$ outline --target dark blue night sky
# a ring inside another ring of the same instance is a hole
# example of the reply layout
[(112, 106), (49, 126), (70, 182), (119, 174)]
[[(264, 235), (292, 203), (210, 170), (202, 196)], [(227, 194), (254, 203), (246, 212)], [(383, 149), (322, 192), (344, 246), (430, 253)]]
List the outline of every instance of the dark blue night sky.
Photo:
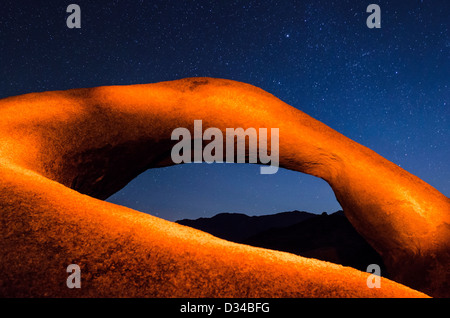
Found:
[[(201, 1), (16, 1), (2, 0), (0, 6), (0, 97), (43, 91), (109, 85), (148, 83), (197, 76), (225, 78), (250, 83), (263, 89), (321, 121), (350, 138), (368, 147), (426, 181), (446, 195), (450, 196), (450, 44), (449, 28), (450, 6), (449, 0), (397, 1)], [(171, 220), (215, 215), (220, 212), (239, 212), (256, 215), (293, 210), (303, 210), (319, 213), (323, 211), (333, 212), (340, 208), (330, 187), (322, 180), (304, 174), (280, 169), (276, 175), (260, 175), (258, 166), (241, 164), (190, 164), (147, 171), (108, 200)], [(66, 8), (71, 2), (81, 6), (81, 29), (67, 29), (66, 24)], [(372, 2), (381, 7), (381, 29), (369, 29), (366, 25), (366, 8)]]

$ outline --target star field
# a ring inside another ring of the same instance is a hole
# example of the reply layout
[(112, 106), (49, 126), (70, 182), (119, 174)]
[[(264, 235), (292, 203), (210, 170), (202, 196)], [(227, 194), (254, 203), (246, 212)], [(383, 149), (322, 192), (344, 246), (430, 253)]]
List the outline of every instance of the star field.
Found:
[[(372, 2), (349, 1), (72, 1), (81, 7), (81, 29), (67, 29), (66, 24), (66, 6), (73, 2), (49, 1), (8, 1), (2, 1), (0, 24), (0, 98), (32, 92), (109, 85), (148, 83), (197, 76), (225, 78), (249, 83), (264, 89), (350, 138), (368, 147), (426, 181), (444, 194), (450, 197), (450, 46), (449, 27), (450, 3), (446, 1), (374, 1), (381, 7), (381, 29), (369, 29), (366, 25), (366, 6)], [(172, 220), (213, 215), (220, 212), (241, 212), (253, 215), (292, 210), (304, 210), (317, 213), (341, 209), (331, 189), (324, 181), (310, 176), (281, 169), (274, 175), (260, 175), (258, 166), (231, 164), (192, 164), (147, 171), (108, 200)]]

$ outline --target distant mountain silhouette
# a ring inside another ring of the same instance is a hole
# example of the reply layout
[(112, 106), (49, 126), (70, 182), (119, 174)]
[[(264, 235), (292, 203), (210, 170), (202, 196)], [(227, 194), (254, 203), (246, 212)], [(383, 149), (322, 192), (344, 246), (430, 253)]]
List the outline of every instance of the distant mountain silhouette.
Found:
[(250, 216), (240, 213), (221, 213), (209, 218), (199, 218), (194, 220), (186, 219), (175, 221), (177, 223), (195, 228), (227, 240), (235, 242), (242, 242), (246, 239), (264, 231), (274, 228), (281, 228), (289, 226), (316, 216), (316, 214), (314, 214), (302, 211), (294, 211), (290, 212), (283, 212), (271, 215), (255, 216)]
[(261, 216), (249, 216), (238, 213), (222, 213), (210, 218), (200, 218), (195, 220), (185, 219), (177, 221), (177, 223), (198, 229), (224, 239), (253, 246), (288, 252), (306, 257), (324, 260), (365, 271), (369, 264), (380, 264), (382, 276), (389, 277), (380, 255), (356, 232), (341, 210), (330, 215), (325, 212), (321, 215), (306, 212), (294, 211)]

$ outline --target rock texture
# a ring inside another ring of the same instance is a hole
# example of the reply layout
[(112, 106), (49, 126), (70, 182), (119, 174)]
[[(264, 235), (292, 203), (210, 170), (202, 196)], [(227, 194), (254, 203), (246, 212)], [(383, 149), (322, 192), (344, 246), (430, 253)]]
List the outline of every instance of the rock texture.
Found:
[[(399, 297), (425, 296), (405, 285), (434, 296), (448, 296), (449, 232), (449, 199), (421, 180), (378, 155), (262, 90), (244, 83), (210, 78), (195, 78), (147, 85), (115, 86), (28, 94), (0, 100), (0, 296), (24, 296), (87, 297), (91, 296), (208, 297), (301, 297)], [(329, 183), (352, 225), (382, 256), (395, 282), (383, 278), (381, 289), (369, 289), (366, 284), (367, 274), (351, 268), (283, 253), (231, 243), (192, 229), (100, 200), (108, 197), (146, 169), (170, 165), (171, 133), (177, 127), (191, 128), (195, 119), (203, 119), (203, 127), (216, 127), (224, 131), (228, 127), (280, 128), (280, 166), (320, 177)], [(82, 289), (66, 288), (66, 266), (79, 263), (82, 271)]]

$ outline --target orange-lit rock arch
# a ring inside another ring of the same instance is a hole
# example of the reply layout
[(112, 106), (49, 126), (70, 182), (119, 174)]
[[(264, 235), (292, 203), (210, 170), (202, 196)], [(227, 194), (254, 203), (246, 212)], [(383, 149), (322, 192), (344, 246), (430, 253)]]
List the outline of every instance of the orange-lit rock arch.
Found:
[[(434, 188), (382, 157), (264, 91), (248, 84), (226, 80), (206, 78), (193, 78), (147, 85), (113, 86), (29, 94), (0, 100), (0, 283), (1, 296), (26, 296), (227, 297), (423, 297), (416, 289), (433, 296), (448, 296), (450, 200)], [(217, 127), (224, 131), (229, 127), (280, 128), (280, 167), (319, 176), (330, 184), (351, 223), (382, 256), (395, 282), (383, 278), (381, 289), (369, 289), (366, 284), (367, 274), (351, 268), (283, 253), (231, 243), (201, 232), (123, 207), (102, 201), (148, 168), (171, 165), (170, 152), (174, 142), (170, 140), (171, 132), (178, 127), (190, 128), (196, 119), (203, 119), (204, 126)], [(76, 290), (65, 287), (67, 264), (79, 264), (82, 271), (82, 288)]]

